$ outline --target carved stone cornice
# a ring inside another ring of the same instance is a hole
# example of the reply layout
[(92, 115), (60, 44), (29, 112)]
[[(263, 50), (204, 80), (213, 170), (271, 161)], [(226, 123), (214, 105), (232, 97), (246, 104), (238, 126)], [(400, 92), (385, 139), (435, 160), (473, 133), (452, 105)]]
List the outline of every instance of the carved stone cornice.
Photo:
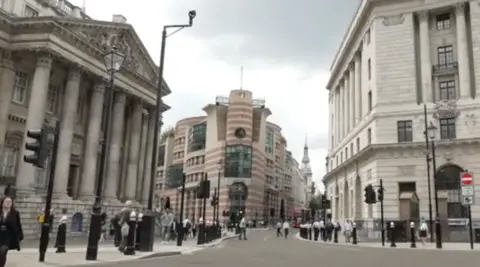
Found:
[(400, 15), (396, 15), (383, 17), (383, 21), (382, 22), (384, 26), (393, 26), (403, 24), (403, 22), (405, 21), (405, 17), (404, 19), (403, 14), (398, 14)]
[(459, 116), (460, 112), (457, 109), (457, 105), (455, 100), (448, 100), (444, 101), (440, 101), (435, 103), (436, 112), (434, 113), (433, 118), (437, 119), (438, 120), (442, 119), (455, 118), (455, 119)]

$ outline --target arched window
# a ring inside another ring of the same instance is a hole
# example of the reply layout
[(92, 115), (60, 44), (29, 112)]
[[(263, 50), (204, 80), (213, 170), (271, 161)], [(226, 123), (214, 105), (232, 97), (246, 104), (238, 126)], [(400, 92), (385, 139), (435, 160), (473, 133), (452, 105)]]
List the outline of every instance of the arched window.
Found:
[(15, 177), (16, 173), (20, 148), (23, 138), (23, 134), (19, 132), (9, 132), (6, 136), (5, 143), (4, 147), (0, 147), (0, 177)]
[(464, 171), (463, 169), (456, 165), (450, 164), (442, 167), (438, 169), (435, 179), (436, 189), (439, 191), (447, 191), (447, 212), (448, 218), (467, 218), (468, 215), (467, 208), (462, 205), (460, 186), (460, 173)]

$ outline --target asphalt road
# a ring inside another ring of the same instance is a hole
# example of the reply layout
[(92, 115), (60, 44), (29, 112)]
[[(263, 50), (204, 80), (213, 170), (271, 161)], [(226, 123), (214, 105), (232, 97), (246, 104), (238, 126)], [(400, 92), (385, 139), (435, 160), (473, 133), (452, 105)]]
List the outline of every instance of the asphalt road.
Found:
[(203, 250), (190, 255), (175, 256), (162, 258), (100, 264), (94, 266), (108, 267), (112, 266), (121, 267), (136, 267), (180, 266), (185, 267), (192, 266), (203, 266), (214, 267), (218, 266), (235, 267), (262, 267), (266, 266), (279, 267), (305, 266), (328, 267), (335, 266), (344, 267), (373, 267), (377, 266), (402, 267), (418, 266), (427, 267), (464, 267), (477, 266), (480, 261), (480, 253), (468, 251), (449, 251), (396, 249), (384, 248), (349, 247), (338, 245), (306, 242), (297, 239), (293, 236), (287, 240), (276, 238), (274, 231), (260, 231), (251, 233), (247, 242), (234, 239), (224, 242), (218, 247)]

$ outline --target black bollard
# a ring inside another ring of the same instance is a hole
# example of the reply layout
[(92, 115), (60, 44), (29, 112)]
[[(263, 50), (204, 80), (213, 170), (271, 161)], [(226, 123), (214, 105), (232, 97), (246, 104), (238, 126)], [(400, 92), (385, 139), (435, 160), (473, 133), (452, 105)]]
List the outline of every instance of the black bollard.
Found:
[(198, 230), (197, 245), (201, 245), (205, 243), (205, 238), (204, 240), (205, 234), (205, 225), (202, 220), (198, 225)]
[(318, 241), (319, 235), (319, 231), (318, 227), (315, 227), (314, 230), (314, 241)]
[(129, 229), (127, 238), (127, 242), (126, 246), (124, 250), (124, 255), (135, 255), (135, 243), (136, 225), (137, 215), (133, 210), (130, 215), (129, 221), (128, 223)]
[(141, 243), (140, 238), (142, 230), (143, 220), (143, 213), (139, 213), (137, 222), (136, 226), (135, 241), (135, 250), (140, 250)]
[(395, 246), (396, 248), (395, 237), (395, 227), (394, 229), (395, 225), (394, 222), (391, 222), (390, 225), (390, 233), (391, 237), (390, 235), (391, 242), (390, 247), (394, 248)]
[(353, 229), (352, 230), (352, 243), (353, 245), (357, 245), (358, 244), (357, 239), (357, 227), (355, 222), (353, 222), (352, 225)]
[(338, 227), (335, 227), (334, 232), (334, 238), (333, 242), (336, 243), (338, 243)]
[(61, 221), (58, 227), (57, 232), (56, 241), (55, 243), (56, 253), (65, 253), (66, 251), (66, 221)]
[(415, 223), (412, 221), (410, 224), (410, 229), (411, 243), (410, 248), (416, 248), (416, 244), (415, 231)]
[(308, 239), (311, 240), (312, 240), (312, 231), (311, 224), (308, 224)]

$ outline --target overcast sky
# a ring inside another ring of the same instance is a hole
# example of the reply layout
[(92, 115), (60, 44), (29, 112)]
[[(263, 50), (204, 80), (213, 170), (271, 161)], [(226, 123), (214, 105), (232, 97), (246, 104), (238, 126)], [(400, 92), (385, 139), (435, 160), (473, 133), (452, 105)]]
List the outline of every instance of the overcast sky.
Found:
[[(325, 87), (329, 74), (329, 67), (337, 48), (360, 0), (137, 0), (86, 0), (86, 12), (94, 18), (101, 20), (111, 20), (112, 14), (123, 14), (133, 26), (154, 59), (158, 64), (159, 58), (161, 31), (163, 25), (188, 23), (188, 10), (196, 9), (197, 14), (193, 28), (186, 29), (168, 38), (166, 53), (165, 77), (173, 93), (164, 100), (173, 108), (165, 114), (165, 126), (172, 126), (183, 117), (203, 115), (202, 107), (214, 101), (217, 95), (228, 95), (229, 91), (240, 87), (240, 68), (244, 68), (243, 89), (252, 90), (255, 98), (266, 98), (266, 104), (272, 111), (271, 121), (281, 126), (289, 147), (297, 160), (301, 161), (305, 136), (308, 135), (314, 180), (319, 184), (325, 172), (325, 160), (327, 148), (328, 116), (328, 95)], [(70, 0), (80, 7), (85, 0)]]

